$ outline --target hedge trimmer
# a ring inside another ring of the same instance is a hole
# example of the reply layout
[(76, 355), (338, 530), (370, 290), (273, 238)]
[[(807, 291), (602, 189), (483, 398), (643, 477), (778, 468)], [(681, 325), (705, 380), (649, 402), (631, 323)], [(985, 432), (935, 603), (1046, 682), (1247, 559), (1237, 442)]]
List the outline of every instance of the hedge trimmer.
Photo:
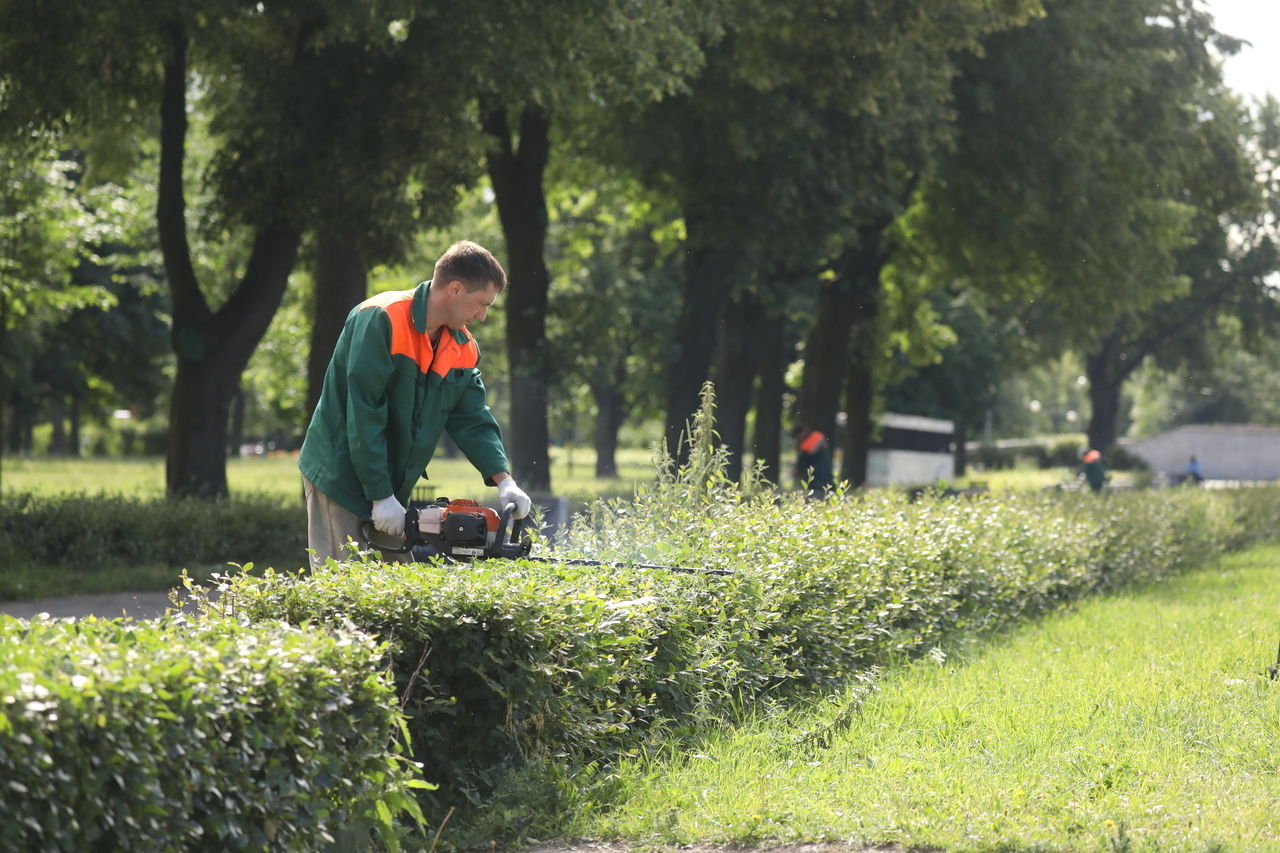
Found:
[[(426, 506), (412, 506), (405, 511), (405, 543), (400, 547), (375, 546), (389, 553), (412, 554), (415, 559), (426, 559), (439, 555), (450, 561), (465, 561), (489, 559), (522, 559), (553, 564), (645, 569), (724, 576), (734, 574), (728, 570), (639, 563), (626, 563), (587, 559), (531, 556), (532, 540), (524, 528), (524, 519), (510, 519), (515, 506), (509, 502), (500, 513), (473, 500), (460, 499), (452, 500), (443, 497)], [(371, 520), (362, 520), (362, 530), (367, 541), (374, 530)]]

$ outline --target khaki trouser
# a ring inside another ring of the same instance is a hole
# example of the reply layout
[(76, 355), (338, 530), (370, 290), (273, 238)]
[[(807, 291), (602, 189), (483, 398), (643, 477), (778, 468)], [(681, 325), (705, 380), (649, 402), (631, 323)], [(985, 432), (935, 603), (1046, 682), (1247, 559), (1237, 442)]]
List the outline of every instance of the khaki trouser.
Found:
[[(304, 475), (303, 480), (308, 519), (308, 547), (311, 567), (316, 568), (331, 558), (339, 560), (352, 558), (351, 541), (360, 551), (368, 550), (378, 546), (367, 539), (361, 529), (361, 518), (326, 496)], [(384, 551), (380, 554), (385, 561), (408, 562), (411, 558), (409, 554), (397, 554)]]

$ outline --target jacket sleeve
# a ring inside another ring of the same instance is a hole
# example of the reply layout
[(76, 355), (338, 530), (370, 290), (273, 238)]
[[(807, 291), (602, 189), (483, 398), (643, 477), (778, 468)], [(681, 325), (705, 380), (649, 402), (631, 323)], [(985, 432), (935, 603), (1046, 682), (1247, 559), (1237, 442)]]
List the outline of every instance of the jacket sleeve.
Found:
[(444, 427), (464, 454), (481, 475), (486, 485), (494, 485), (488, 478), (494, 474), (510, 470), (501, 435), (501, 431), (486, 402), (486, 392), (478, 369), (473, 369), (472, 379), (449, 414)]
[(390, 349), (391, 328), (389, 319), (383, 309), (367, 308), (354, 313), (347, 330), (350, 334), (347, 379), (346, 432), (351, 461), (366, 498), (372, 502), (393, 494), (386, 431), (388, 419), (388, 387), (393, 371)]

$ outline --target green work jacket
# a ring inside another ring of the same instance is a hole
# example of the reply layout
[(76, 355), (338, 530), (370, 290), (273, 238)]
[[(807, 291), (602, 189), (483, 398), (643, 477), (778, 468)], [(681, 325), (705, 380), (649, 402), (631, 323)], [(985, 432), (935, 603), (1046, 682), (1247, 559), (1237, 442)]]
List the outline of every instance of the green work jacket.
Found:
[(446, 430), (489, 485), (492, 474), (510, 471), (499, 428), (486, 403), (486, 392), (478, 371), (479, 350), (469, 331), (443, 329), (436, 349), (425, 333), (429, 280), (411, 290), (381, 293), (352, 308), (339, 337), (297, 462), (301, 472), (324, 494), (360, 517), (368, 517), (372, 502), (394, 494), (406, 507), (414, 486), (432, 458), (442, 431)]

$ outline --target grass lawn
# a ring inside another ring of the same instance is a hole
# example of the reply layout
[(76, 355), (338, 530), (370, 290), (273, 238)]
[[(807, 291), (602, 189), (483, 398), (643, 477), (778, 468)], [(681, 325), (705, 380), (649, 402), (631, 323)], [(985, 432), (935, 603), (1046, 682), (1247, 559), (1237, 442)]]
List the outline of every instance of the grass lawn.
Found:
[[(102, 459), (20, 458), (7, 457), (0, 461), (0, 489), (7, 493), (30, 492), (37, 494), (115, 492), (141, 496), (164, 496), (165, 462), (163, 458)], [(595, 477), (595, 452), (589, 448), (555, 448), (551, 451), (553, 488), (557, 495), (582, 498), (603, 494), (631, 495), (634, 482), (653, 480), (650, 450), (628, 448), (618, 451), (619, 478), (601, 480)], [(301, 481), (294, 456), (283, 455), (228, 459), (227, 466), (228, 487), (232, 492), (270, 494), (302, 501)], [(463, 457), (454, 459), (438, 458), (429, 465), (430, 480), (421, 482), (439, 496), (484, 499), (484, 488), (477, 473)]]
[(1274, 662), (1280, 631), (1280, 546), (1253, 549), (1171, 581), (1088, 603), (1024, 628), (945, 650), (889, 674), (853, 715), (849, 696), (807, 713), (769, 718), (717, 737), (693, 755), (639, 761), (619, 772), (613, 809), (584, 803), (563, 833), (569, 837), (618, 838), (645, 845), (845, 840), (952, 850), (1193, 851), (1280, 851), (1280, 813), (1273, 807), (1280, 782), (1280, 682), (1267, 680), (1263, 667)]
[[(165, 463), (163, 457), (70, 459), (45, 457), (23, 458), (6, 457), (0, 460), (0, 490), (7, 493), (30, 492), (37, 494), (115, 492), (134, 495), (160, 497), (164, 494)], [(556, 447), (551, 450), (553, 490), (556, 494), (580, 499), (600, 495), (630, 495), (634, 484), (654, 479), (650, 450), (636, 448), (619, 450), (617, 460), (619, 477), (601, 480), (594, 477), (595, 453), (591, 448)], [(294, 456), (283, 455), (228, 459), (227, 466), (228, 487), (235, 493), (263, 493), (301, 500), (301, 483)], [(954, 482), (959, 487), (981, 484), (995, 491), (1042, 489), (1073, 480), (1075, 471), (1067, 468), (1027, 469), (977, 472)], [(429, 466), (430, 479), (420, 483), (439, 496), (483, 498), (479, 476), (463, 457), (452, 459), (438, 458)], [(1115, 477), (1123, 481), (1124, 473)]]

